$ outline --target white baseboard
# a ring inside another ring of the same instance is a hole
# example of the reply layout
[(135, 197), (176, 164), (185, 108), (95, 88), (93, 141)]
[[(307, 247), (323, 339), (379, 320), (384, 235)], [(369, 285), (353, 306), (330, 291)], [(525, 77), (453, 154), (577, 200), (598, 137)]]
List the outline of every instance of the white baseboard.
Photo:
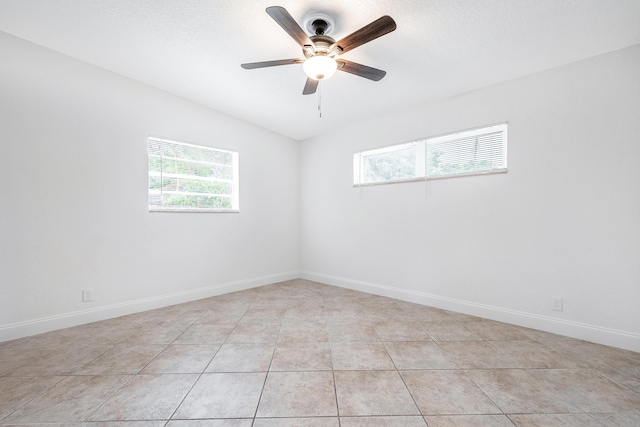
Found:
[(640, 335), (582, 323), (512, 310), (444, 297), (345, 278), (307, 271), (301, 271), (301, 278), (331, 285), (434, 307), (507, 323), (553, 333), (573, 338), (633, 351), (640, 352)]
[(300, 278), (373, 294), (457, 312), (549, 332), (565, 336), (633, 351), (640, 352), (640, 335), (587, 324), (517, 311), (402, 289), (356, 280), (307, 271), (291, 271), (282, 273), (226, 283), (188, 291), (178, 292), (140, 300), (132, 301), (12, 324), (0, 326), (0, 342), (79, 325), (206, 298), (280, 282)]
[(70, 327), (154, 309), (197, 300), (280, 282), (300, 278), (300, 271), (292, 271), (282, 273), (247, 279), (186, 291), (179, 292), (138, 300), (100, 307), (43, 318), (12, 324), (0, 326), (0, 342), (7, 341), (24, 337)]

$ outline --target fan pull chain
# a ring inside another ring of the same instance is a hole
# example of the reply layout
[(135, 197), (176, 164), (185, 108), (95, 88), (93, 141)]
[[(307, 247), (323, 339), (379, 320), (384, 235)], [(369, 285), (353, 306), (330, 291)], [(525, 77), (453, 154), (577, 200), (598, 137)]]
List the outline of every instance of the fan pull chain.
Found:
[(321, 93), (322, 89), (322, 85), (319, 81), (318, 88), (318, 104), (319, 118), (322, 118), (322, 107), (321, 103), (322, 97)]

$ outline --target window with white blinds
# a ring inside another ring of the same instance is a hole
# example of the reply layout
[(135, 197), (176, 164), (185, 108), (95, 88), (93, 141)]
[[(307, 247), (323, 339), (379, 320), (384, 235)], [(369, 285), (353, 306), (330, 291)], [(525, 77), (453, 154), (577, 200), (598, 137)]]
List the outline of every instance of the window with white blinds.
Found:
[(152, 137), (148, 137), (148, 195), (149, 211), (200, 212), (239, 212), (238, 177), (238, 153), (234, 152), (189, 144)]
[(442, 178), (460, 176), (507, 172), (507, 123), (501, 124), (419, 140), (411, 142), (354, 154), (354, 185), (368, 185)]

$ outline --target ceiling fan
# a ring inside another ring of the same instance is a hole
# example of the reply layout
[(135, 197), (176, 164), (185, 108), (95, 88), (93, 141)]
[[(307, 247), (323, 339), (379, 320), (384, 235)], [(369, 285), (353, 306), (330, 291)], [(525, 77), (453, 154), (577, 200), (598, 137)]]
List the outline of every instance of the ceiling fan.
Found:
[(278, 6), (267, 7), (266, 12), (301, 46), (305, 59), (298, 58), (240, 64), (243, 69), (254, 69), (275, 66), (294, 64), (303, 64), (303, 69), (307, 77), (303, 92), (303, 96), (315, 93), (320, 80), (325, 80), (329, 78), (338, 70), (346, 72), (375, 81), (379, 81), (386, 75), (385, 71), (338, 58), (342, 54), (395, 30), (397, 25), (392, 18), (386, 15), (374, 21), (362, 28), (336, 42), (333, 38), (325, 34), (330, 24), (327, 19), (319, 18), (313, 20), (309, 25), (315, 34), (309, 37), (288, 12), (285, 8)]

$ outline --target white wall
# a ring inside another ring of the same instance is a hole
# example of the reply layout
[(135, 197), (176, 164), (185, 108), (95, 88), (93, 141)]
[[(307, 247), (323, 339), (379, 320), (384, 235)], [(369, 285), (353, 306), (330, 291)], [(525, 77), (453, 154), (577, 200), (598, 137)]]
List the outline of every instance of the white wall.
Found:
[[(640, 351), (640, 141), (640, 46), (635, 47), (352, 126), (302, 144), (0, 32), (0, 226), (0, 341), (59, 327), (296, 277), (302, 267), (304, 277), (530, 326)], [(352, 188), (352, 152), (503, 121), (509, 121), (509, 174), (358, 188)], [(240, 151), (241, 214), (172, 214), (147, 212), (146, 137), (152, 135)], [(564, 312), (550, 311), (549, 297), (564, 297)], [(95, 302), (81, 303), (81, 289), (94, 288)]]
[[(338, 130), (329, 135), (305, 141), (301, 146), (301, 266), (304, 277), (538, 328), (640, 351), (640, 45), (624, 50), (522, 78)], [(509, 123), (508, 174), (502, 174), (370, 187), (352, 188), (352, 156), (354, 152), (504, 121)], [(555, 296), (564, 298), (564, 312), (550, 311), (549, 300)]]
[[(0, 32), (0, 229), (0, 340), (129, 312), (298, 277), (298, 143), (294, 141), (114, 74)], [(220, 214), (148, 213), (147, 205), (147, 135), (239, 151), (240, 159), (240, 214)], [(81, 289), (94, 288), (94, 302), (81, 303)]]

